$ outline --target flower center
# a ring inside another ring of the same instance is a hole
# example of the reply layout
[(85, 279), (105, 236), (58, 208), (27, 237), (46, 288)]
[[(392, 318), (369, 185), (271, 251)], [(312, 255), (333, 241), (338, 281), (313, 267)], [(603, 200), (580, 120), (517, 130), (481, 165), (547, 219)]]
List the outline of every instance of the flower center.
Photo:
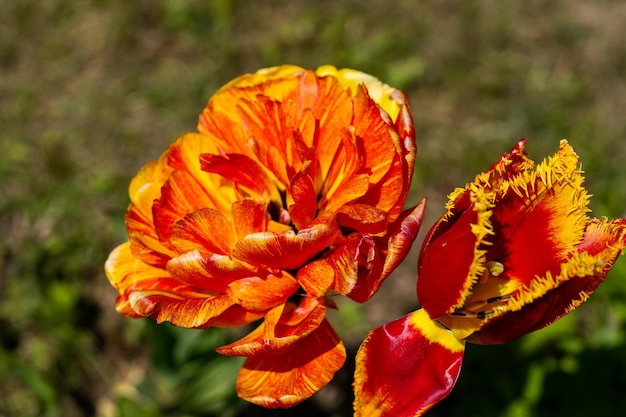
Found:
[(497, 260), (493, 260), (486, 263), (486, 268), (479, 280), (474, 285), (471, 291), (472, 295), (469, 297), (464, 305), (450, 314), (451, 316), (477, 318), (481, 320), (491, 317), (495, 314), (505, 311), (507, 307), (507, 301), (511, 298), (516, 296), (516, 292), (508, 292), (507, 285), (508, 279), (504, 273), (505, 269), (503, 264)]

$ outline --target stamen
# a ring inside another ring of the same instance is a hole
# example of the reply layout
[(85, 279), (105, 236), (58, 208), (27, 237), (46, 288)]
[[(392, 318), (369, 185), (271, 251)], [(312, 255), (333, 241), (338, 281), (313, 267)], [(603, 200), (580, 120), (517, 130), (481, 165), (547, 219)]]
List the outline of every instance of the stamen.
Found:
[(517, 296), (517, 293), (505, 294), (507, 295), (496, 296), (483, 300), (476, 300), (471, 303), (473, 310), (468, 309), (468, 306), (450, 313), (450, 316), (459, 317), (475, 318), (483, 320), (492, 316), (497, 312), (503, 311), (506, 307), (505, 305), (494, 306), (493, 308), (484, 310), (476, 311), (475, 310), (489, 306), (491, 304), (502, 302)]
[(503, 264), (499, 262), (494, 260), (495, 261), (488, 261), (486, 265), (487, 269), (491, 275), (492, 276), (496, 277), (500, 275), (504, 272), (504, 266)]
[(513, 297), (515, 295), (513, 294), (509, 294), (505, 295), (488, 298), (486, 301), (486, 304), (488, 304), (501, 301), (508, 300), (508, 299)]

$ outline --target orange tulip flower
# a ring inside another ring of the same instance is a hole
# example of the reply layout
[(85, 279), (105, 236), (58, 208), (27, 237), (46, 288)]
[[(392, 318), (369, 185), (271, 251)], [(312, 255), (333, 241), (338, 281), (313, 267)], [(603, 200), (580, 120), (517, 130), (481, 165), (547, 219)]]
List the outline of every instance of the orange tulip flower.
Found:
[(115, 308), (127, 317), (149, 317), (186, 328), (235, 327), (263, 319), (259, 327), (240, 340), (218, 349), (221, 354), (247, 357), (237, 379), (237, 392), (241, 398), (269, 408), (293, 406), (314, 394), (328, 382), (345, 361), (345, 347), (325, 318), (327, 308), (334, 305), (328, 295), (341, 294), (363, 303), (375, 293), (383, 281), (405, 257), (421, 224), (423, 205), (402, 211), (412, 178), (416, 149), (410, 108), (405, 94), (361, 72), (325, 66), (313, 71), (293, 66), (280, 66), (241, 76), (221, 88), (209, 101), (200, 118), (198, 132), (181, 136), (159, 159), (144, 166), (129, 186), (130, 202), (126, 222), (129, 241), (114, 249), (106, 263), (106, 275), (119, 294)]
[(626, 245), (626, 219), (610, 220), (587, 218), (588, 195), (582, 185), (583, 180), (578, 157), (566, 141), (561, 141), (559, 152), (536, 167), (527, 157), (522, 139), (510, 153), (506, 153), (486, 172), (478, 175), (473, 182), (451, 194), (446, 213), (430, 230), (424, 241), (419, 258), (417, 291), (421, 309), (371, 332), (359, 350), (355, 383), (355, 407), (357, 416), (421, 416), (452, 390), (460, 371), (466, 341), (483, 344), (501, 343), (547, 326), (573, 310), (586, 300), (603, 280)]

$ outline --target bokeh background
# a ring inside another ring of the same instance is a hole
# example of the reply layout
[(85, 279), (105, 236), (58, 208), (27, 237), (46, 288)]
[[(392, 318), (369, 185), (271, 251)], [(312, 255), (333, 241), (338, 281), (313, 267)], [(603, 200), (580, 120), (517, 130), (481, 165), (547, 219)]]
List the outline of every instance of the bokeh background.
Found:
[[(567, 137), (582, 158), (595, 216), (622, 217), (626, 208), (626, 2), (602, 0), (531, 0), (522, 2), (480, 1), (296, 0), (252, 1), (0, 0), (0, 417), (313, 416), (351, 416), (352, 357), (330, 385), (308, 401), (291, 410), (266, 411), (236, 398), (233, 383), (241, 360), (217, 356), (212, 349), (238, 336), (224, 330), (195, 331), (118, 317), (113, 308), (115, 293), (104, 276), (103, 264), (110, 250), (125, 240), (124, 215), (128, 203), (127, 184), (142, 165), (158, 157), (180, 134), (195, 129), (198, 114), (213, 91), (239, 74), (289, 62), (312, 68), (326, 63), (363, 70), (408, 93), (412, 100), (419, 150), (411, 205), (428, 195), (430, 204), (423, 232), (442, 212), (446, 194), (474, 177), (525, 136), (531, 157), (538, 161), (557, 150), (559, 140)], [(617, 416), (626, 408), (626, 263), (621, 258), (599, 291), (575, 313), (548, 328), (502, 346), (469, 346), (460, 380), (452, 395), (434, 409), (429, 416), (514, 417), (547, 416)], [(369, 304), (361, 306), (344, 300), (331, 318), (352, 356), (368, 330), (415, 308), (415, 251)]]

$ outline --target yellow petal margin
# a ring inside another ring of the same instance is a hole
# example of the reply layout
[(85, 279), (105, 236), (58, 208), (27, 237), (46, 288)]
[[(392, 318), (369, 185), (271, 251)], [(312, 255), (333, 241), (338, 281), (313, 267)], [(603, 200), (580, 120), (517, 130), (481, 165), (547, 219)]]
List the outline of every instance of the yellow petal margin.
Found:
[(431, 319), (425, 311), (421, 309), (371, 331), (357, 353), (354, 388), (355, 394), (354, 408), (356, 417), (390, 417), (421, 416), (449, 393), (457, 380), (461, 367), (465, 344), (454, 337), (450, 331)]

